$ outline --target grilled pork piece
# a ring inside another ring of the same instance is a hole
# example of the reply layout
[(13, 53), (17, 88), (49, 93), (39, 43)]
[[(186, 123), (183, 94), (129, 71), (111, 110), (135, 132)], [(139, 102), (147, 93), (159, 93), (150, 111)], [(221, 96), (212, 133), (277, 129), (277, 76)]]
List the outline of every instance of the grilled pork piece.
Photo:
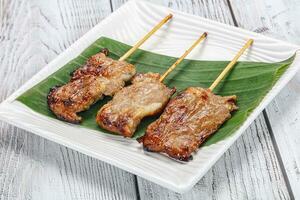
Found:
[(175, 89), (170, 89), (159, 81), (160, 75), (156, 73), (148, 73), (146, 74), (139, 74), (134, 77), (132, 81), (132, 85), (125, 87), (121, 90), (116, 93), (112, 100), (102, 107), (99, 111), (97, 115), (96, 121), (101, 127), (105, 129), (122, 135), (126, 137), (131, 137), (134, 133), (138, 125), (143, 118), (147, 116), (151, 116), (160, 113), (163, 109), (169, 100), (169, 99), (175, 91)]
[(236, 101), (236, 96), (226, 96), (224, 97), (213, 94), (210, 90), (201, 88), (190, 87), (178, 95), (169, 102), (160, 118), (148, 126), (145, 135), (138, 142), (142, 142), (145, 149), (154, 152), (162, 152), (167, 154), (171, 157), (184, 161), (187, 161), (192, 158), (191, 154), (203, 143), (205, 139), (217, 131), (222, 124), (231, 117), (231, 112), (237, 110)]
[(76, 70), (72, 73), (70, 82), (62, 86), (51, 88), (47, 98), (48, 105), (51, 111), (60, 119), (73, 123), (79, 123), (83, 119), (76, 113), (86, 110), (94, 103), (105, 95), (112, 96), (125, 85), (125, 82), (131, 79), (136, 73), (134, 66), (124, 61), (117, 61), (110, 58), (106, 57), (108, 51), (106, 50), (89, 58), (84, 66)]

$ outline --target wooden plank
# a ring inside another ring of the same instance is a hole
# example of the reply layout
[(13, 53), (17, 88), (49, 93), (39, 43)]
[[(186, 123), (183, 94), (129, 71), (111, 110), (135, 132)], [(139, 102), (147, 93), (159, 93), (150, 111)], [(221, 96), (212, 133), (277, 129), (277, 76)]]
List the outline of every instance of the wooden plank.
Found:
[[(297, 73), (296, 77), (291, 81), (267, 108), (267, 113), (273, 132), (273, 136), (285, 170), (295, 199), (300, 199), (300, 145), (300, 125), (299, 121), (300, 107), (300, 98), (299, 94), (300, 90), (300, 73)], [(300, 45), (300, 25), (299, 21), (300, 17), (300, 2), (296, 0), (267, 0), (263, 1), (255, 0), (251, 1), (240, 0), (231, 2), (233, 10), (236, 16), (237, 23), (244, 28), (265, 34), (265, 35), (288, 41)]]
[[(218, 162), (191, 191), (185, 194), (181, 195), (173, 192), (143, 179), (138, 178), (139, 191), (141, 199), (245, 199), (249, 198), (254, 199), (289, 199), (289, 195), (284, 180), (269, 133), (262, 114), (259, 117), (246, 132), (229, 150)], [(179, 10), (229, 24), (234, 25), (233, 19), (231, 16), (230, 10), (226, 0), (220, 0), (206, 1), (196, 0), (192, 1), (186, 0), (179, 0), (173, 1), (169, 0), (159, 1), (151, 0), (154, 2)], [(113, 9), (119, 8), (126, 0), (112, 0)]]
[[(0, 123), (0, 199), (102, 199), (136, 199), (136, 182), (134, 176), (119, 169), (34, 135), (4, 123)], [(62, 1), (54, 1), (34, 0), (30, 1), (12, 0), (0, 0), (0, 49), (0, 102), (4, 99), (61, 52), (92, 27), (111, 12), (109, 0), (99, 0), (77, 1), (72, 0)]]
[[(187, 0), (174, 0), (176, 1), (168, 0), (147, 0), (150, 2), (154, 3), (168, 7), (188, 13), (201, 16), (210, 19), (214, 19), (220, 22), (228, 24), (233, 24), (233, 21), (231, 17), (230, 11), (227, 4), (226, 0), (211, 0), (207, 1), (201, 0), (195, 0), (191, 1)], [(128, 0), (111, 0), (112, 4), (114, 10), (118, 8)]]

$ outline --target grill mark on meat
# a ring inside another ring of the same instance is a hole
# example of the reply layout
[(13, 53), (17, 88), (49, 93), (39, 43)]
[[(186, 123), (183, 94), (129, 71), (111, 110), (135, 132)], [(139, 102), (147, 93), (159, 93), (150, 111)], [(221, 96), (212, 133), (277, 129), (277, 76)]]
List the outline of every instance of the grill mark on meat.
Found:
[(78, 79), (84, 75), (94, 75), (96, 76), (101, 74), (101, 64), (103, 64), (103, 60), (99, 62), (99, 57), (102, 58), (102, 57), (104, 58), (109, 55), (109, 51), (107, 48), (103, 48), (100, 52), (100, 53), (94, 55), (89, 58), (84, 66), (71, 72), (70, 71), (71, 81)]
[(54, 103), (56, 103), (56, 101), (53, 95), (60, 86), (55, 86), (51, 88), (50, 88), (49, 92), (47, 96), (47, 102), (48, 106), (49, 106)]
[(66, 99), (68, 100), (63, 100), (63, 104), (66, 106), (71, 106), (73, 103), (74, 102), (70, 99)]
[(224, 97), (213, 94), (210, 90), (201, 88), (190, 87), (183, 91), (169, 102), (160, 118), (148, 126), (145, 135), (137, 140), (141, 143), (143, 143), (143, 147), (148, 151), (165, 153), (171, 157), (183, 161), (187, 161), (191, 159), (192, 155), (207, 138), (217, 131), (222, 124), (231, 117), (230, 113), (238, 109), (236, 105), (236, 96), (230, 96)]
[(109, 54), (109, 50), (107, 48), (103, 48), (100, 52), (104, 54), (106, 56), (110, 55)]
[(118, 121), (113, 121), (111, 120), (109, 115), (104, 115), (106, 114), (99, 116), (99, 120), (101, 120), (103, 124), (103, 126), (108, 127), (109, 127), (109, 130), (113, 132), (118, 132), (127, 133), (123, 135), (129, 135), (129, 131), (127, 127), (126, 129), (126, 124), (128, 123), (128, 119), (130, 119), (126, 116), (120, 116), (118, 119)]

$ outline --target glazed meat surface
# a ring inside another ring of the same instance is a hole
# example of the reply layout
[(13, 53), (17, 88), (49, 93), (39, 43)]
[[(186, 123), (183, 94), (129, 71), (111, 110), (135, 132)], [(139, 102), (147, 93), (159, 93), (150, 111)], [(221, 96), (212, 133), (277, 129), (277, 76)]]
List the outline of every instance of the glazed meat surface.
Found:
[(145, 149), (150, 151), (166, 153), (171, 157), (184, 161), (187, 161), (192, 158), (192, 154), (204, 141), (208, 137), (218, 130), (219, 127), (227, 120), (231, 117), (231, 112), (237, 110), (236, 101), (236, 96), (226, 96), (224, 97), (213, 94), (210, 90), (201, 88), (191, 87), (183, 91), (169, 102), (160, 118), (148, 126), (145, 135), (138, 142), (142, 142)]
[(99, 125), (103, 128), (110, 131), (117, 133), (126, 137), (131, 137), (134, 133), (138, 125), (143, 118), (147, 116), (151, 116), (160, 113), (163, 109), (169, 100), (169, 99), (175, 91), (175, 89), (171, 89), (169, 88), (159, 81), (160, 75), (156, 73), (149, 73), (145, 74), (139, 74), (134, 77), (132, 81), (132, 85), (125, 87), (121, 90), (116, 93), (112, 100), (102, 107), (98, 112), (96, 120)]
[(71, 75), (71, 80), (66, 85), (51, 88), (47, 98), (48, 105), (51, 111), (60, 119), (73, 123), (79, 123), (83, 119), (76, 113), (78, 113), (87, 109), (94, 103), (103, 97), (103, 95), (112, 96), (124, 86), (126, 81), (130, 80), (136, 73), (134, 66), (124, 61), (117, 61), (107, 57), (107, 50), (99, 53), (89, 58), (84, 66), (74, 71)]

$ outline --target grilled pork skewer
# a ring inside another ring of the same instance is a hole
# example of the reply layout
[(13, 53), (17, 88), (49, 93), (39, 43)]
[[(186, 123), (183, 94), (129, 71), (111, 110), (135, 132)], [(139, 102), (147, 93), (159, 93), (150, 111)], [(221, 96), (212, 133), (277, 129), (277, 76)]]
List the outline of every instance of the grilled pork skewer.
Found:
[(51, 88), (47, 98), (48, 105), (51, 110), (59, 119), (73, 123), (79, 123), (83, 119), (76, 113), (86, 110), (94, 103), (103, 97), (103, 95), (112, 96), (125, 85), (125, 82), (130, 80), (135, 75), (136, 71), (134, 66), (124, 61), (117, 61), (107, 57), (102, 53), (98, 53), (90, 58), (85, 66), (82, 67), (73, 72), (70, 82), (60, 87), (55, 87)]
[(123, 88), (123, 89), (116, 93), (112, 100), (102, 107), (98, 112), (96, 122), (103, 128), (108, 130), (122, 135), (126, 137), (131, 137), (135, 131), (142, 118), (160, 113), (167, 103), (175, 91), (175, 89), (171, 89), (169, 88), (159, 81), (160, 75), (157, 73), (148, 73), (144, 74), (139, 74), (134, 77), (132, 81), (132, 85)]
[(237, 109), (236, 103), (236, 96), (232, 96), (224, 97), (215, 95), (208, 89), (193, 87), (189, 87), (174, 98), (169, 102), (160, 118), (148, 126), (145, 135), (138, 142), (142, 142), (145, 150), (156, 152), (162, 152), (167, 154), (173, 158), (184, 161), (188, 161), (191, 157), (191, 155), (208, 136), (218, 130), (219, 126), (231, 117), (231, 112)]
[(88, 109), (93, 104), (104, 96), (112, 96), (124, 86), (126, 81), (128, 81), (135, 75), (136, 71), (134, 65), (128, 63), (124, 60), (127, 58), (164, 24), (173, 16), (169, 14), (126, 53), (117, 61), (107, 57), (108, 53), (109, 53), (107, 49), (103, 49), (101, 52), (94, 55), (89, 58), (84, 66), (74, 71), (71, 75), (70, 82), (62, 86), (51, 88), (47, 98), (48, 105), (50, 109), (59, 119), (73, 123), (79, 123), (83, 120), (77, 113), (81, 112)]
[(235, 64), (238, 59), (247, 48), (252, 45), (253, 40), (249, 40), (245, 45), (214, 82), (209, 89), (205, 89), (198, 87), (189, 87), (174, 98), (169, 102), (160, 118), (148, 126), (145, 135), (138, 141), (143, 143), (144, 148), (149, 151), (165, 153), (171, 157), (183, 161), (187, 161), (192, 158), (192, 153), (197, 150), (200, 145), (211, 135), (216, 132), (223, 123), (231, 117), (231, 113), (239, 108), (236, 105), (236, 96), (227, 96), (223, 97), (214, 94), (212, 91)]
[[(175, 91), (175, 89), (171, 89), (162, 83), (161, 76), (157, 73), (148, 73), (144, 74), (140, 74), (135, 77), (132, 82), (132, 85), (125, 87), (121, 90), (117, 92), (113, 99), (101, 108), (98, 113), (96, 118), (96, 122), (103, 128), (110, 131), (117, 133), (126, 137), (132, 137), (136, 129), (140, 122), (144, 117), (149, 116), (155, 115), (161, 112)], [(205, 33), (169, 68), (174, 69), (195, 46), (205, 39), (207, 34)], [(170, 71), (168, 70), (162, 77), (166, 77), (166, 76)]]

